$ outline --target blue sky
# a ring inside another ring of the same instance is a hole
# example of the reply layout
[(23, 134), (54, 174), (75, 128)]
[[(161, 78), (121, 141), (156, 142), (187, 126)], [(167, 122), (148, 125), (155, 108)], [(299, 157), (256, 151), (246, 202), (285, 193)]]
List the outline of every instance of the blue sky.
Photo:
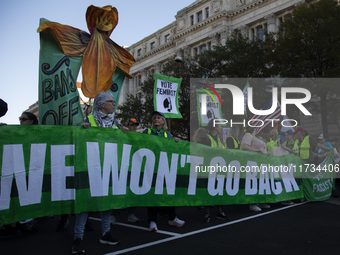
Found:
[(175, 16), (179, 10), (191, 4), (195, 0), (122, 0), (118, 1), (86, 0), (63, 0), (53, 1), (31, 0), (13, 0), (9, 1), (1, 1), (0, 6), (0, 16), (1, 32), (0, 47), (1, 51), (0, 72), (1, 76), (0, 89), (0, 98), (8, 103), (8, 111), (6, 115), (0, 118), (0, 121), (8, 124), (19, 124), (18, 118), (23, 111), (38, 100), (38, 76), (39, 54), (39, 35), (36, 31), (38, 27), (40, 18), (45, 18), (52, 21), (71, 26), (88, 32), (85, 18), (85, 14), (88, 6), (92, 5), (99, 6), (111, 5), (117, 8), (119, 15), (119, 21), (110, 38), (119, 45), (129, 46), (138, 41), (169, 24), (175, 21)]

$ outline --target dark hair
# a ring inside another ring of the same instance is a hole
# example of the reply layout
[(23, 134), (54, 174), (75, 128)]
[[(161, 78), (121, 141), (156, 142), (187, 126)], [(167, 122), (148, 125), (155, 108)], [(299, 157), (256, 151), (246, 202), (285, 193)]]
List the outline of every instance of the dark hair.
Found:
[(207, 128), (210, 133), (213, 131), (215, 127), (213, 126), (214, 124), (214, 119), (211, 119), (207, 125)]
[(34, 113), (28, 112), (24, 112), (21, 114), (25, 114), (28, 118), (29, 120), (33, 120), (32, 126), (33, 125), (38, 125), (38, 120), (36, 116), (37, 115), (32, 114)]

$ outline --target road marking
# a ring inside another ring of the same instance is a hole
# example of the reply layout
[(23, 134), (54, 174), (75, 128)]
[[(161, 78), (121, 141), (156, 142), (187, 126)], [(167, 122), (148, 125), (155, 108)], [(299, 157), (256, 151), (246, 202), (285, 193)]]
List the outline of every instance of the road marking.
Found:
[(288, 206), (287, 206), (273, 210), (254, 215), (244, 218), (225, 223), (194, 231), (183, 234), (178, 234), (174, 236), (160, 240), (132, 247), (122, 250), (116, 251), (111, 253), (103, 254), (106, 255), (115, 255), (122, 254), (133, 251), (141, 249), (159, 244), (167, 242), (181, 238), (201, 233), (226, 226), (249, 220), (263, 216), (280, 211), (288, 209), (294, 207), (302, 205), (308, 203), (308, 201)]
[[(116, 225), (120, 225), (121, 226), (128, 227), (132, 228), (146, 231), (150, 232), (149, 229), (149, 228), (133, 225), (124, 223), (116, 222), (115, 226)], [(182, 235), (177, 233), (171, 232), (160, 230), (157, 231), (153, 233), (168, 235), (171, 236), (177, 236)], [(97, 221), (101, 221), (101, 219), (92, 217), (89, 217), (89, 219)]]

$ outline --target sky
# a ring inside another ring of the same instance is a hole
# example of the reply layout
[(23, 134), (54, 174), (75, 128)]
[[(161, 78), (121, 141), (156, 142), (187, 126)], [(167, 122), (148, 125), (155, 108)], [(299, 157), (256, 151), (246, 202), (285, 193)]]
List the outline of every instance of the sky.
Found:
[[(102, 7), (106, 5), (111, 5), (117, 8), (119, 20), (117, 26), (109, 38), (121, 46), (130, 46), (149, 35), (173, 22), (178, 11), (192, 4), (196, 0), (122, 0), (116, 1), (90, 0), (62, 0), (54, 1), (32, 0), (12, 0), (10, 1), (1, 1), (0, 6), (0, 24), (2, 24), (0, 43), (1, 58), (0, 63), (0, 98), (7, 102), (8, 108), (6, 115), (0, 118), (0, 122), (11, 124), (19, 124), (19, 118), (22, 112), (27, 109), (38, 100), (38, 77), (39, 55), (39, 34), (36, 32), (39, 25), (40, 18), (45, 18), (49, 20), (74, 27), (88, 32), (85, 16), (87, 7), (91, 5)], [(81, 81), (81, 77), (78, 77), (77, 81)]]

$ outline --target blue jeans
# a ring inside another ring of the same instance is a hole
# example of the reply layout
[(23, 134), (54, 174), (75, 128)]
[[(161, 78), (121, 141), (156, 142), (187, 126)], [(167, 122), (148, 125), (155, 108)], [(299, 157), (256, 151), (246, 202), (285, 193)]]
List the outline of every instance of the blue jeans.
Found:
[[(76, 218), (74, 230), (74, 239), (79, 238), (82, 240), (83, 238), (85, 226), (89, 213), (90, 212), (83, 212), (76, 215)], [(111, 210), (107, 210), (109, 211), (104, 211), (100, 212), (101, 218), (101, 223), (102, 235), (104, 236), (106, 232), (109, 232), (110, 230), (110, 220)]]

